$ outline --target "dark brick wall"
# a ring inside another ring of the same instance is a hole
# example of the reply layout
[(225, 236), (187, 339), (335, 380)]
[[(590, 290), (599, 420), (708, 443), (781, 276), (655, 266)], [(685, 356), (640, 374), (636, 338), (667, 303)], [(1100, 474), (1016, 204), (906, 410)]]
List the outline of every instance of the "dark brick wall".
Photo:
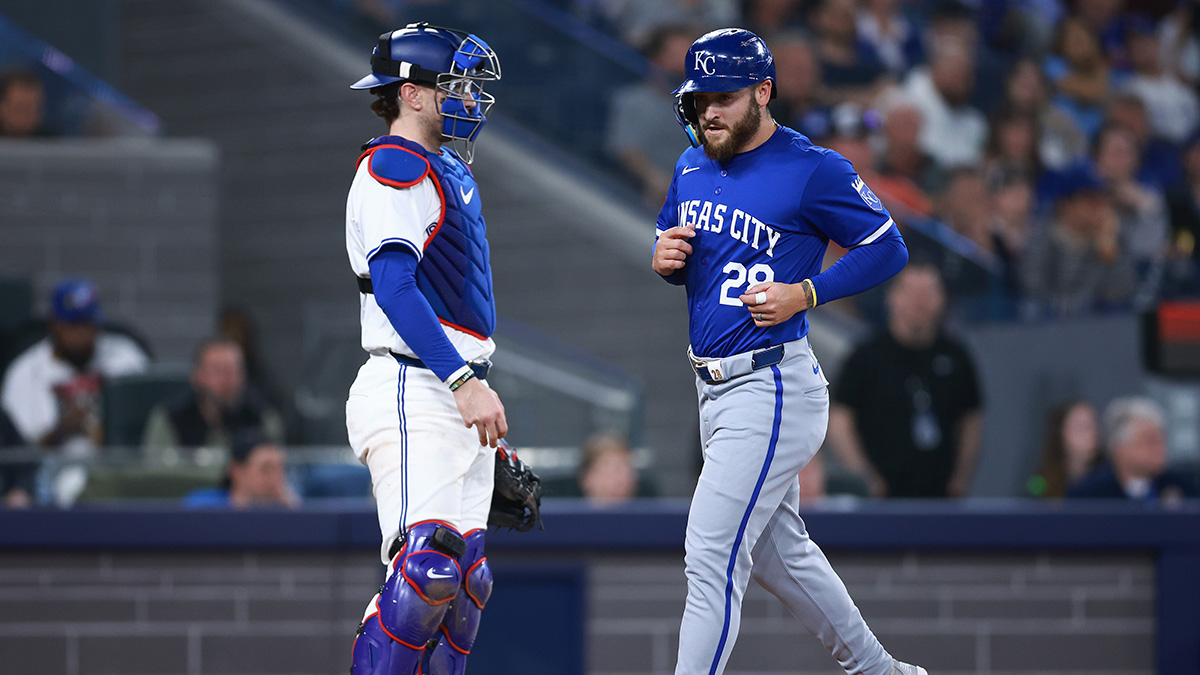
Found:
[[(1154, 673), (1154, 568), (1149, 556), (1076, 553), (950, 554), (831, 554), (830, 558), (877, 637), (894, 656), (922, 665), (935, 675), (1081, 673), (1127, 675)], [(686, 588), (680, 557), (602, 559), (592, 567), (588, 664), (591, 675), (668, 675), (672, 673)], [(811, 675), (843, 673), (817, 640), (804, 632), (779, 601), (752, 583), (745, 600), (740, 636), (728, 665), (727, 675), (777, 675), (800, 672)]]
[[(379, 584), (380, 567), (370, 553), (76, 553), (7, 553), (0, 555), (0, 675), (210, 675), (325, 674), (346, 672), (350, 641), (365, 604)], [(833, 554), (829, 555), (874, 631), (893, 654), (922, 664), (938, 675), (1002, 675), (1062, 673), (1128, 675), (1153, 673), (1155, 628), (1152, 561), (1149, 556), (1078, 553), (949, 554), (925, 553)], [(672, 673), (685, 588), (681, 556), (657, 555), (633, 556), (590, 556), (587, 672), (593, 675), (668, 675)], [(836, 664), (775, 599), (754, 585), (747, 594), (741, 634), (729, 664), (728, 675), (837, 674)], [(492, 557), (510, 566), (534, 558), (499, 552)], [(497, 630), (501, 620), (491, 616), (489, 625)]]

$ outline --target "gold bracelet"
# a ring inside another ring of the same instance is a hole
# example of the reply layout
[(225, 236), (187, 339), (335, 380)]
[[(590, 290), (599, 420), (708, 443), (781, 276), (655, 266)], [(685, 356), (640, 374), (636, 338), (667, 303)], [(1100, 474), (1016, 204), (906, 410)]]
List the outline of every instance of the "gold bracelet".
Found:
[(802, 283), (807, 285), (806, 299), (812, 304), (807, 309), (815, 308), (818, 304), (816, 291), (815, 290), (815, 286), (811, 280), (812, 279), (805, 279)]
[(468, 381), (477, 376), (472, 368), (468, 368), (466, 372), (448, 385), (451, 392), (454, 392)]

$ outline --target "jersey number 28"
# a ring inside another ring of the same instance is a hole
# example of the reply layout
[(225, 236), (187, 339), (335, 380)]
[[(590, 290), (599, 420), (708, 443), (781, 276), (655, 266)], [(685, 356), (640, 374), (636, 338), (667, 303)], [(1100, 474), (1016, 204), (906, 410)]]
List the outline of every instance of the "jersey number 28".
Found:
[[(742, 294), (738, 290), (745, 285), (747, 289), (757, 284), (772, 282), (774, 278), (774, 272), (769, 265), (761, 263), (754, 265), (748, 269), (742, 264), (737, 262), (730, 262), (724, 267), (723, 272), (732, 275), (722, 283), (720, 290), (720, 304), (743, 308), (743, 304), (737, 297)], [(736, 291), (730, 296), (731, 290)]]

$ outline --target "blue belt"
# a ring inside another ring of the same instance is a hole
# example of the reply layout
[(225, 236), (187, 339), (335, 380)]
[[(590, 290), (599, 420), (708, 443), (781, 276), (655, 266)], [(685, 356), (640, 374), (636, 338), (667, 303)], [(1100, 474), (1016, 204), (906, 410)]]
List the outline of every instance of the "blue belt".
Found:
[[(704, 361), (692, 358), (692, 365), (698, 377), (708, 384), (713, 384), (731, 379), (745, 373), (730, 369), (728, 365), (717, 377), (710, 370), (709, 365), (713, 363), (719, 363), (722, 359), (715, 359)], [(784, 357), (784, 343), (756, 351), (751, 354), (751, 372), (780, 363)], [(744, 360), (741, 366), (744, 370)]]
[[(478, 359), (467, 363), (474, 372), (476, 377), (480, 379), (486, 379), (492, 365), (490, 361), (486, 359)], [(391, 354), (396, 361), (404, 365), (425, 369), (430, 369), (419, 359), (391, 352)]]

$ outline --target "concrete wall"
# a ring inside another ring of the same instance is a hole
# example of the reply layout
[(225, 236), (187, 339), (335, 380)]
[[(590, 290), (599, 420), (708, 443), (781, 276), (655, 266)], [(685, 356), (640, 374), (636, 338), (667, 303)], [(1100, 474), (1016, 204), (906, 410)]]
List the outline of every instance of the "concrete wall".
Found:
[(1147, 393), (1147, 378), (1140, 364), (1138, 323), (1134, 315), (1084, 318), (1037, 324), (996, 324), (975, 326), (963, 335), (976, 361), (984, 393), (984, 442), (971, 496), (980, 497), (1024, 496), (1026, 480), (1036, 472), (1042, 449), (1042, 436), (1047, 415), (1053, 406), (1069, 399), (1080, 398), (1091, 401), (1101, 411), (1115, 397)]
[(161, 361), (187, 363), (197, 340), (213, 331), (218, 298), (216, 214), (218, 157), (214, 146), (204, 141), (183, 140), (89, 141), (0, 141), (0, 268), (6, 276), (24, 276), (35, 281), (35, 300), (44, 312), (52, 286), (63, 276), (87, 275), (98, 285), (107, 318), (132, 327), (146, 337)]
[[(0, 675), (206, 674), (335, 673), (347, 670), (350, 643), (364, 605), (378, 587), (381, 568), (370, 552), (335, 553), (167, 552), (93, 552), (4, 553), (0, 562)], [(1089, 553), (833, 553), (829, 556), (867, 619), (888, 649), (941, 675), (1044, 673), (1062, 672), (1125, 675), (1154, 673), (1154, 571), (1150, 555)], [(666, 675), (672, 672), (685, 591), (681, 555), (589, 555), (586, 672), (596, 675)], [(774, 598), (754, 586), (747, 595), (741, 636), (730, 660), (728, 675), (827, 674), (839, 673), (835, 663)], [(561, 557), (501, 551), (489, 555), (497, 566), (544, 565)], [(517, 632), (511, 615), (485, 614), (483, 630)]]

